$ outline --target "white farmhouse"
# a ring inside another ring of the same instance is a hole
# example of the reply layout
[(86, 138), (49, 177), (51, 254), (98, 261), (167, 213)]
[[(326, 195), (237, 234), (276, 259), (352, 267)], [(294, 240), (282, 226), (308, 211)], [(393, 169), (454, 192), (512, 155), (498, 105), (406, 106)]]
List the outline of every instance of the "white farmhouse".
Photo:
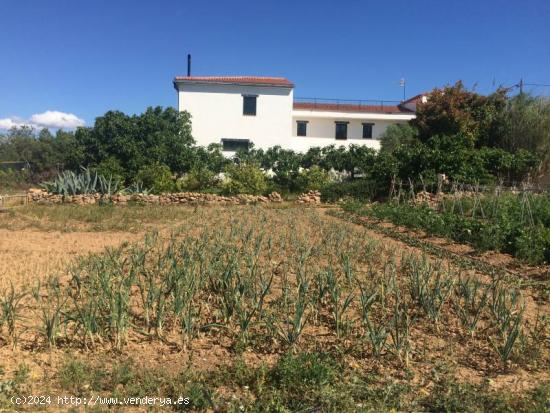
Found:
[(253, 144), (255, 148), (266, 149), (277, 145), (303, 153), (312, 147), (323, 147), (331, 145), (364, 145), (376, 149), (380, 147), (379, 137), (389, 125), (407, 122), (415, 117), (416, 103), (425, 97), (419, 95), (400, 103), (360, 101), (346, 102), (334, 100), (304, 99), (295, 99), (293, 95), (294, 84), (287, 79), (278, 77), (226, 76), (179, 76), (174, 79), (174, 86), (178, 93), (178, 110), (191, 113), (193, 135), (198, 145), (221, 144), (226, 155), (231, 156), (237, 150)]

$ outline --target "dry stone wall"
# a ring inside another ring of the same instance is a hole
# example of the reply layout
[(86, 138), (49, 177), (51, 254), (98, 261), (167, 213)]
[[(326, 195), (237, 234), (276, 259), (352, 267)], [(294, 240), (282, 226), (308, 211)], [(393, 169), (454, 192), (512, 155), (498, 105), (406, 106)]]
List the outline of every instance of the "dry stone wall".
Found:
[(297, 203), (302, 204), (320, 204), (321, 202), (321, 195), (320, 191), (314, 191), (312, 190), (300, 195), (297, 199)]
[(109, 196), (103, 196), (98, 194), (78, 195), (64, 197), (60, 195), (51, 194), (45, 191), (38, 189), (31, 189), (27, 195), (29, 202), (44, 204), (59, 204), (64, 203), (80, 205), (86, 205), (95, 204), (103, 201), (123, 205), (132, 202), (146, 204), (158, 204), (162, 205), (175, 204), (215, 204), (230, 205), (264, 203), (278, 203), (284, 201), (279, 193), (273, 192), (267, 196), (247, 195), (225, 196), (220, 195), (190, 192), (173, 193), (157, 195), (147, 194), (140, 194), (124, 195), (120, 194)]

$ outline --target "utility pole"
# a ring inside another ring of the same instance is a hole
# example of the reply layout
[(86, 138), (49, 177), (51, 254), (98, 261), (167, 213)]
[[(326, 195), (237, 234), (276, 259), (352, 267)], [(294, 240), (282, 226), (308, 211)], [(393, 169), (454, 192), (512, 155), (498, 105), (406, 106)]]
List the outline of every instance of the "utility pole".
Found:
[(405, 101), (406, 97), (406, 83), (405, 78), (401, 78), (400, 81), (400, 85), (403, 89), (403, 101)]
[(522, 78), (521, 78), (519, 83), (520, 95), (523, 95), (523, 89), (524, 83)]

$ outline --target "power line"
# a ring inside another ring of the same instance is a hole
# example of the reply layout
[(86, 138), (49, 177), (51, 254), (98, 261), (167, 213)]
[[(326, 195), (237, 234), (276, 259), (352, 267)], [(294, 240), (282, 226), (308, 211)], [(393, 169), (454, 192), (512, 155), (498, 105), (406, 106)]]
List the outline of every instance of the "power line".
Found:
[(504, 90), (508, 91), (514, 88), (519, 88), (519, 91), (520, 95), (523, 94), (524, 90), (524, 86), (545, 87), (550, 87), (550, 84), (534, 83), (524, 83), (523, 79), (519, 79), (521, 80), (516, 84), (514, 84), (508, 87), (505, 87)]

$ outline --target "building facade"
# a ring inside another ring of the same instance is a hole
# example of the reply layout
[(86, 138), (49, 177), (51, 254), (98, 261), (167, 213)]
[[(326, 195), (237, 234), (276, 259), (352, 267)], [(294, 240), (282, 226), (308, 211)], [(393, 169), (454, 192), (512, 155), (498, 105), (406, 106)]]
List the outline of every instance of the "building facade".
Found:
[(346, 102), (334, 100), (306, 99), (294, 99), (294, 84), (287, 79), (274, 77), (223, 77), (183, 76), (174, 78), (174, 86), (178, 94), (178, 110), (190, 112), (191, 116), (193, 135), (198, 145), (206, 146), (212, 143), (221, 144), (225, 155), (230, 156), (241, 148), (247, 148), (251, 143), (256, 148), (266, 149), (277, 145), (300, 152), (306, 152), (311, 147), (363, 145), (376, 149), (380, 147), (380, 136), (390, 124), (407, 122), (415, 117), (416, 102), (422, 97), (418, 96), (401, 103), (360, 101)]

